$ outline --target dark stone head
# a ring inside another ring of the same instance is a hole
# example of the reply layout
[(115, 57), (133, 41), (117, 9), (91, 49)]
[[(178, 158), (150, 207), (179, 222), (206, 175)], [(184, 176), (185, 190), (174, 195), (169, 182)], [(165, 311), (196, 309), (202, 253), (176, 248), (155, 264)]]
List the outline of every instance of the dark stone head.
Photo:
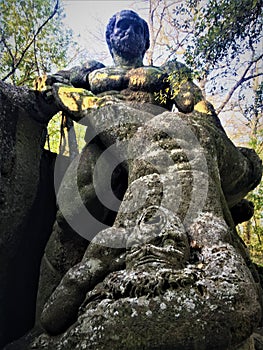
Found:
[(118, 55), (122, 57), (127, 59), (132, 58), (142, 58), (149, 47), (149, 31), (147, 23), (136, 13), (130, 10), (122, 10), (111, 17), (107, 26), (106, 31), (106, 40), (112, 57), (114, 57), (114, 51)]

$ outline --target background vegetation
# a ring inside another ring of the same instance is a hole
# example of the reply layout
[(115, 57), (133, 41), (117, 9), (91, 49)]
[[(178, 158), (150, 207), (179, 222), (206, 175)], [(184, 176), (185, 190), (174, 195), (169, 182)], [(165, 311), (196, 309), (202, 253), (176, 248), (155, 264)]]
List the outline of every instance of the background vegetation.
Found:
[[(263, 159), (263, 125), (262, 110), (263, 106), (262, 27), (262, 16), (263, 0), (185, 0), (137, 0), (131, 5), (133, 9), (144, 13), (150, 27), (151, 45), (146, 58), (148, 64), (160, 65), (171, 59), (177, 58), (192, 68), (196, 80), (206, 98), (212, 102), (230, 138), (237, 144), (254, 148)], [(63, 3), (58, 0), (1, 0), (0, 5), (0, 78), (13, 84), (33, 86), (34, 79), (47, 73), (56, 71), (69, 65), (80, 51), (78, 45), (72, 41), (72, 32), (63, 26)], [(263, 266), (263, 188), (262, 184), (247, 197), (255, 203), (255, 214), (251, 221), (239, 226), (239, 232), (250, 248), (254, 261)], [(49, 142), (46, 146), (57, 152), (65, 150), (65, 143), (72, 145), (65, 133), (71, 129), (59, 114), (49, 124)], [(97, 28), (95, 41), (104, 40), (103, 34), (105, 28)], [(84, 131), (79, 128), (76, 133), (77, 141), (83, 140)], [(99, 60), (105, 57), (105, 52), (101, 52), (94, 58)], [(61, 132), (66, 136), (61, 139)]]

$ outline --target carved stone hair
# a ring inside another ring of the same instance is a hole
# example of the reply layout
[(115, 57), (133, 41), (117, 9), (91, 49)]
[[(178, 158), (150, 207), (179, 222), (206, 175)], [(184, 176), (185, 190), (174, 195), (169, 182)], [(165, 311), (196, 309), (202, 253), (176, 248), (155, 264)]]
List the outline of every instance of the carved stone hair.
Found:
[(113, 56), (112, 50), (112, 46), (110, 41), (110, 37), (113, 31), (116, 21), (117, 17), (124, 15), (128, 17), (133, 18), (139, 21), (143, 24), (144, 33), (145, 49), (143, 53), (143, 55), (144, 55), (146, 51), (147, 51), (150, 45), (149, 34), (149, 30), (147, 22), (139, 16), (136, 12), (129, 10), (123, 10), (119, 12), (118, 12), (111, 17), (106, 28), (106, 41), (110, 51), (111, 55)]

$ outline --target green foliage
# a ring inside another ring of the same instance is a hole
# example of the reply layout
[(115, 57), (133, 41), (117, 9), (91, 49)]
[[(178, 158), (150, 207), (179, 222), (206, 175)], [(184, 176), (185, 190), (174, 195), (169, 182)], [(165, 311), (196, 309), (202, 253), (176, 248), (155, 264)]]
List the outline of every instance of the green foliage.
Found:
[(47, 149), (50, 151), (58, 154), (59, 152), (60, 144), (61, 132), (60, 134), (61, 124), (61, 117), (62, 119), (61, 113), (57, 113), (50, 121), (48, 125), (48, 135), (45, 147)]
[(240, 235), (247, 245), (249, 249), (251, 256), (252, 260), (259, 265), (263, 266), (263, 210), (262, 212), (263, 204), (263, 181), (261, 181), (260, 185), (246, 197), (246, 198), (254, 203), (254, 208), (255, 212), (252, 218), (249, 222), (244, 223), (240, 226), (238, 231)]
[(261, 154), (263, 145), (261, 143), (261, 148), (260, 146), (259, 139), (262, 138), (262, 130), (258, 130), (258, 126), (259, 128), (261, 127), (260, 122), (261, 120), (261, 124), (262, 124), (263, 108), (263, 80), (255, 90), (254, 88), (254, 95), (253, 93), (252, 103), (246, 103), (246, 101), (245, 96), (243, 96), (245, 108), (244, 109), (244, 114), (246, 118), (248, 121), (252, 121), (254, 118), (254, 127), (253, 125), (254, 130), (252, 130), (252, 136), (254, 133), (254, 136), (250, 141), (251, 146), (255, 149)]
[(236, 57), (241, 54), (246, 50), (251, 48), (258, 44), (262, 34), (262, 12), (263, 0), (243, 0), (239, 1), (233, 0), (212, 0), (204, 2), (203, 0), (188, 0), (187, 3), (192, 10), (194, 26), (194, 32), (193, 45), (188, 45), (187, 58), (189, 63), (203, 69), (210, 70), (214, 68), (218, 63), (227, 57), (229, 58), (229, 64)]
[[(251, 255), (253, 261), (259, 265), (263, 266), (263, 178), (261, 182), (257, 188), (248, 194), (247, 199), (253, 202), (254, 206), (254, 214), (251, 220), (240, 225), (238, 230), (241, 236), (249, 248)], [(263, 161), (263, 128), (258, 131), (256, 135), (252, 136), (249, 145), (252, 148), (258, 153)]]
[(35, 77), (57, 69), (66, 65), (67, 57), (67, 53), (72, 35), (70, 31), (64, 28), (62, 21), (63, 17), (63, 9), (57, 5), (56, 0), (48, 0), (44, 1), (40, 0), (1, 0), (0, 5), (1, 20), (0, 25), (0, 43), (1, 55), (0, 78), (16, 85), (31, 85)]
[[(59, 154), (60, 153), (67, 155), (70, 153), (69, 149), (71, 145), (68, 144), (69, 140), (62, 140), (63, 136), (61, 135), (62, 119), (62, 114), (63, 113), (59, 112), (51, 119), (48, 125), (48, 137), (45, 145), (45, 149), (47, 149), (52, 152)], [(85, 145), (85, 139), (86, 127), (80, 124), (73, 122), (75, 134), (76, 134), (76, 140), (79, 150), (81, 150)], [(64, 144), (65, 147), (60, 147)], [(65, 132), (65, 127), (63, 132), (64, 134)], [(64, 151), (61, 149), (65, 148)]]

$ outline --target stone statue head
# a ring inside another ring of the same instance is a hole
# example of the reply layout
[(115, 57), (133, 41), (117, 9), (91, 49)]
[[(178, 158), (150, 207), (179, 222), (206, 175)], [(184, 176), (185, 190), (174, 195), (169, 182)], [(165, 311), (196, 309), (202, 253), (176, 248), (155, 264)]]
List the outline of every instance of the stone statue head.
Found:
[(106, 31), (106, 40), (111, 54), (114, 59), (114, 54), (116, 54), (123, 58), (128, 59), (138, 58), (142, 60), (145, 53), (149, 47), (149, 31), (147, 23), (136, 13), (130, 10), (122, 10), (111, 17), (107, 26)]

